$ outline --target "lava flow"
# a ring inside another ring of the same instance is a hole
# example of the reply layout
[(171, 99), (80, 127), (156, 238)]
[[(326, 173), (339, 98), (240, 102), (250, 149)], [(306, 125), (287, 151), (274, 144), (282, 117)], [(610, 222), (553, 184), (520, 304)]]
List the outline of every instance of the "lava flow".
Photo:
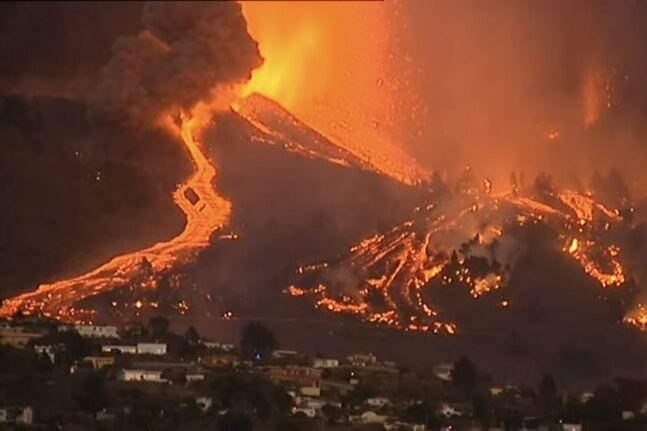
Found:
[[(483, 192), (471, 186), (452, 193), (446, 188), (443, 196), (425, 207), (417, 208), (413, 218), (385, 232), (378, 233), (354, 246), (336, 261), (304, 266), (297, 269), (296, 282), (285, 290), (293, 296), (312, 297), (316, 307), (333, 312), (356, 315), (365, 321), (406, 330), (453, 334), (457, 332), (457, 326), (429, 301), (430, 293), (444, 287), (462, 288), (473, 299), (505, 289), (519, 251), (513, 232), (532, 224), (548, 226), (557, 241), (555, 249), (563, 252), (578, 263), (586, 274), (596, 280), (602, 288), (623, 287), (626, 281), (625, 270), (620, 261), (621, 250), (609, 234), (611, 228), (625, 225), (618, 211), (611, 210), (588, 195), (569, 190), (543, 190), (522, 194), (513, 186), (513, 191), (497, 194), (491, 193), (491, 182), (486, 179)], [(499, 293), (501, 307), (508, 308), (511, 304), (504, 291)]]
[(9, 317), (20, 311), (30, 314), (37, 313), (67, 321), (88, 321), (92, 319), (93, 311), (74, 308), (76, 303), (84, 299), (125, 285), (143, 273), (151, 275), (165, 271), (178, 264), (185, 263), (195, 257), (196, 253), (208, 245), (212, 234), (228, 222), (232, 204), (214, 190), (216, 170), (195, 138), (207, 118), (199, 113), (195, 113), (189, 118), (182, 119), (180, 126), (169, 119), (166, 123), (168, 130), (179, 137), (189, 153), (195, 170), (188, 180), (181, 184), (173, 194), (173, 200), (186, 216), (186, 224), (182, 232), (170, 240), (157, 243), (146, 249), (117, 256), (108, 262), (89, 272), (73, 278), (39, 286), (38, 290), (5, 300), (0, 309), (0, 316)]

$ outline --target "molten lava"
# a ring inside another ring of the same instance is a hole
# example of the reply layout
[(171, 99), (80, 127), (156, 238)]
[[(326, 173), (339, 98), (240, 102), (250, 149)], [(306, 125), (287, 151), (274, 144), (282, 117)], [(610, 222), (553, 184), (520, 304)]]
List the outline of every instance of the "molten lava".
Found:
[[(441, 317), (441, 311), (428, 301), (430, 291), (450, 286), (464, 288), (474, 300), (506, 287), (514, 257), (498, 252), (502, 243), (514, 244), (514, 240), (508, 240), (510, 228), (531, 223), (549, 225), (566, 244), (561, 249), (581, 265), (584, 272), (604, 287), (622, 287), (626, 281), (625, 271), (620, 261), (620, 247), (601, 238), (609, 226), (624, 222), (618, 215), (588, 195), (569, 190), (521, 196), (516, 191), (492, 195), (490, 180), (484, 180), (484, 193), (477, 187), (468, 187), (445, 200), (417, 209), (413, 219), (399, 225), (384, 233), (378, 233), (354, 246), (336, 261), (299, 267), (296, 274), (297, 282), (285, 291), (292, 296), (312, 297), (316, 307), (332, 312), (353, 314), (366, 321), (406, 330), (453, 334), (458, 330), (456, 323)], [(509, 299), (502, 299), (499, 304), (504, 308), (511, 307)]]
[[(205, 154), (196, 137), (208, 118), (200, 106), (191, 117), (183, 119), (178, 127), (170, 119), (165, 123), (170, 132), (178, 136), (190, 155), (195, 170), (188, 180), (178, 186), (172, 198), (186, 216), (186, 225), (180, 234), (169, 240), (157, 243), (146, 249), (120, 255), (88, 273), (69, 279), (42, 285), (35, 291), (27, 293), (5, 300), (0, 309), (0, 317), (10, 317), (20, 310), (26, 313), (39, 313), (68, 321), (89, 321), (92, 317), (92, 311), (75, 308), (75, 304), (86, 298), (97, 295), (128, 284), (145, 273), (150, 276), (144, 284), (149, 287), (155, 287), (154, 275), (168, 270), (175, 265), (186, 263), (195, 257), (196, 253), (208, 245), (212, 234), (228, 222), (232, 204), (214, 190), (214, 182), (216, 169)], [(142, 304), (138, 301), (134, 307), (141, 308)]]

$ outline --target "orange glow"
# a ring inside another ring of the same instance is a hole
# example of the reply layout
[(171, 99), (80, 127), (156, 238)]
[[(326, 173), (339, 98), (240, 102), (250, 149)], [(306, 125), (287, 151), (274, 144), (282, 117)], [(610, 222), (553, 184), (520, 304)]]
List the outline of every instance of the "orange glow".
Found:
[(388, 2), (267, 2), (242, 2), (250, 33), (257, 41), (265, 63), (252, 73), (252, 77), (239, 94), (244, 97), (256, 92), (276, 101), (301, 120), (356, 156), (394, 178), (411, 184), (427, 174), (408, 157), (396, 143), (392, 142), (396, 121), (396, 113), (392, 101), (397, 85), (386, 65), (389, 51), (388, 30)]
[(568, 251), (572, 254), (576, 252), (578, 248), (578, 240), (574, 238), (571, 242), (571, 244), (569, 247)]
[(594, 125), (600, 118), (604, 112), (612, 107), (614, 102), (614, 89), (612, 83), (611, 75), (603, 70), (592, 69), (587, 71), (584, 77), (581, 89), (584, 114), (584, 125), (587, 127)]

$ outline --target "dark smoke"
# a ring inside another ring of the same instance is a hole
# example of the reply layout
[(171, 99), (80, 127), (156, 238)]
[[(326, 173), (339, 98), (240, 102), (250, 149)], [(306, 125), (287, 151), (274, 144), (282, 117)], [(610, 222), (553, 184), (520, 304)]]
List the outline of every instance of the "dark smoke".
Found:
[(144, 7), (143, 18), (146, 29), (135, 36), (121, 37), (113, 46), (113, 57), (103, 71), (100, 83), (93, 101), (93, 107), (96, 113), (111, 120), (136, 124), (149, 124), (172, 110), (185, 110), (208, 97), (211, 90), (221, 85), (228, 85), (249, 78), (252, 70), (262, 63), (256, 42), (249, 35), (240, 5), (235, 2), (151, 2)]

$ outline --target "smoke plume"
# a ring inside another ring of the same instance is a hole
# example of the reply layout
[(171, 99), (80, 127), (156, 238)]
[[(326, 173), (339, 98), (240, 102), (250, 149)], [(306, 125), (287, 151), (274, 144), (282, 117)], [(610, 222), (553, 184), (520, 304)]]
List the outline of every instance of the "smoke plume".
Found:
[(136, 124), (150, 124), (166, 113), (190, 108), (210, 95), (210, 91), (218, 86), (229, 85), (249, 78), (251, 71), (263, 62), (256, 43), (250, 36), (239, 4), (235, 2), (150, 2), (145, 6), (142, 19), (145, 29), (137, 35), (119, 38), (113, 47), (113, 56), (102, 72), (101, 79), (92, 104), (95, 112), (105, 118), (115, 121)]

